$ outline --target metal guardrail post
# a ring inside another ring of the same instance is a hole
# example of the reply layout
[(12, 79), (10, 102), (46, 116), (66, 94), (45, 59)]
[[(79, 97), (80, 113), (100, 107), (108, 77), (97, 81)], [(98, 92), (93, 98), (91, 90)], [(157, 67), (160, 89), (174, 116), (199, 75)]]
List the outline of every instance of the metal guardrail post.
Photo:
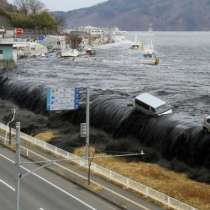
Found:
[(168, 195), (167, 200), (167, 205), (170, 206), (170, 197)]
[(111, 181), (112, 175), (112, 171), (110, 169), (109, 174), (109, 178)]
[(149, 196), (149, 189), (150, 188), (146, 187), (146, 196)]
[(129, 180), (130, 179), (126, 178), (126, 187), (129, 188)]
[(9, 125), (9, 145), (11, 145), (12, 137), (11, 129), (11, 125)]

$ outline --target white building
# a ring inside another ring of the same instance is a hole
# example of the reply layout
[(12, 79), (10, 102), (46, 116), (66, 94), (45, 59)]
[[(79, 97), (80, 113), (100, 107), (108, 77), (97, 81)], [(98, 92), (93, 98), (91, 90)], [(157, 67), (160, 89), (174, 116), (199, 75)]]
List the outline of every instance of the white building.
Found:
[(90, 26), (80, 26), (82, 27), (78, 27), (77, 30), (80, 31), (85, 32), (91, 35), (92, 36), (104, 36), (106, 32), (104, 29), (105, 28), (101, 28)]

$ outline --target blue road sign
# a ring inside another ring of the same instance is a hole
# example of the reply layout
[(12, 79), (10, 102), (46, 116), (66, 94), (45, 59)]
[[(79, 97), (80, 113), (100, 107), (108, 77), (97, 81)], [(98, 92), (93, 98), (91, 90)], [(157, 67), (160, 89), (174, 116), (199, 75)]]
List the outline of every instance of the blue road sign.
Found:
[(47, 100), (47, 110), (49, 111), (70, 110), (79, 109), (80, 105), (80, 88), (74, 88), (76, 89), (68, 88), (50, 88), (48, 89)]

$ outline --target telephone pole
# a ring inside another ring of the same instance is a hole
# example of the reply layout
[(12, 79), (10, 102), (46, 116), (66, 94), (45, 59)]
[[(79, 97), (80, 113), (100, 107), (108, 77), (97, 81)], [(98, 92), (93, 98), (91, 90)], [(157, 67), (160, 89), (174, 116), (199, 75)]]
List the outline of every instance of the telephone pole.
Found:
[(89, 111), (90, 107), (89, 95), (89, 91), (87, 87), (86, 94), (87, 94), (86, 99), (86, 158), (89, 163), (89, 135), (90, 119), (90, 109)]
[(17, 178), (16, 195), (16, 210), (20, 210), (20, 189), (21, 175), (22, 177), (20, 166), (21, 162), (20, 164), (20, 122), (17, 122), (16, 125), (16, 172)]

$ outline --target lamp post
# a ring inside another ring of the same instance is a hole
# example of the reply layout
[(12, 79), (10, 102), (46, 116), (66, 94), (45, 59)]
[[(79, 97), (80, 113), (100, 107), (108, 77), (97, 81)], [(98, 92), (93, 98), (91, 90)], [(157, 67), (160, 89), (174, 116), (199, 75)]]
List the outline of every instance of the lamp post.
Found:
[(86, 123), (81, 123), (80, 126), (80, 135), (82, 138), (86, 138), (85, 145), (84, 154), (84, 158), (87, 164), (88, 170), (88, 184), (90, 184), (90, 167), (91, 163), (90, 158), (90, 153), (89, 149), (90, 141), (89, 137), (90, 135), (90, 104), (90, 99), (89, 90), (90, 89), (86, 88)]
[(20, 210), (20, 185), (22, 173), (21, 174), (20, 163), (21, 165), (20, 160), (20, 122), (17, 122), (16, 125), (16, 172), (17, 178), (16, 195), (16, 210)]
[(90, 109), (89, 111), (90, 107), (90, 103), (89, 98), (90, 98), (89, 94), (89, 90), (87, 87), (86, 94), (87, 94), (86, 97), (86, 160), (89, 160), (89, 135), (90, 119)]
[(90, 127), (90, 99), (89, 90), (87, 87), (86, 92), (86, 157), (88, 168), (88, 186), (90, 183), (90, 173), (91, 161), (89, 155), (90, 157), (89, 150), (89, 143), (90, 145), (89, 139), (90, 141), (89, 137), (90, 133), (89, 131)]

